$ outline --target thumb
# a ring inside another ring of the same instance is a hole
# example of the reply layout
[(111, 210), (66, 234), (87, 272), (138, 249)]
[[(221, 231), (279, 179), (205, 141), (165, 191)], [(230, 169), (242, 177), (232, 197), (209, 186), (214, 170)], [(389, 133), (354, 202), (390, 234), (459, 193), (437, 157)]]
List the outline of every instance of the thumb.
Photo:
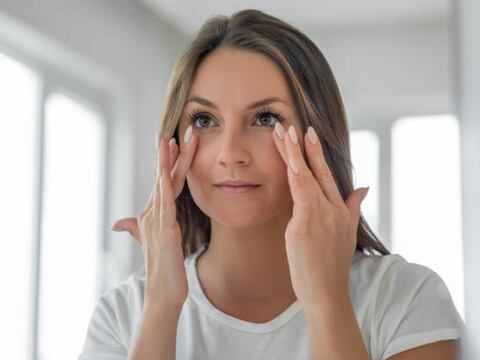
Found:
[(361, 204), (365, 198), (369, 190), (369, 186), (365, 188), (361, 188), (356, 190), (351, 193), (346, 202), (347, 207), (349, 208), (355, 220), (355, 224), (354, 225), (356, 230), (359, 221), (361, 209)]
[(139, 228), (138, 225), (137, 218), (124, 218), (126, 219), (117, 220), (119, 221), (115, 222), (112, 228), (113, 231), (128, 231), (136, 241), (141, 248), (143, 248), (143, 242), (140, 236)]
[(137, 219), (135, 218), (126, 218), (116, 221), (113, 225), (111, 230), (116, 231), (128, 231), (131, 235), (135, 237), (138, 233), (138, 226)]
[(361, 204), (367, 195), (369, 191), (370, 186), (365, 188), (361, 188), (363, 189), (361, 194), (360, 197), (361, 195), (359, 202), (359, 206), (360, 208)]

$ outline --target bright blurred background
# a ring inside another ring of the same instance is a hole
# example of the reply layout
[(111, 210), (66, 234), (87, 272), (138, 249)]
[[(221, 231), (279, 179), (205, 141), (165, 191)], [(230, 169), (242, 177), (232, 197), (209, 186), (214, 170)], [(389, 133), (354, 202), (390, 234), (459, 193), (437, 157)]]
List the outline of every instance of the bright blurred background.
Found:
[[(478, 146), (473, 139), (480, 134), (472, 119), (480, 113), (473, 100), (476, 89), (465, 85), (475, 75), (466, 73), (477, 53), (468, 51), (474, 29), (459, 21), (471, 0), (460, 1), (462, 8), (447, 0), (413, 1), (348, 0), (315, 2), (303, 0), (294, 2), (213, 1), (205, 2), (162, 0), (112, 1), (71, 1), (49, 0), (38, 2), (0, 0), (0, 226), (3, 232), (0, 259), (0, 279), (3, 289), (0, 310), (0, 339), (4, 339), (0, 357), (11, 359), (73, 359), (79, 355), (96, 299), (106, 290), (116, 286), (143, 263), (142, 253), (128, 234), (110, 232), (114, 220), (139, 214), (148, 199), (154, 179), (155, 151), (154, 141), (167, 81), (177, 56), (189, 38), (209, 16), (230, 13), (245, 8), (258, 8), (292, 23), (314, 40), (332, 67), (345, 102), (350, 130), (355, 187), (370, 186), (370, 191), (361, 208), (372, 229), (391, 252), (400, 254), (408, 261), (428, 266), (443, 278), (464, 321), (478, 291), (465, 289), (480, 269), (473, 264), (470, 250), (480, 252), (474, 245), (473, 219), (479, 215), (473, 203), (480, 198), (473, 177), (478, 177)], [(471, 319), (480, 320), (472, 305)]]

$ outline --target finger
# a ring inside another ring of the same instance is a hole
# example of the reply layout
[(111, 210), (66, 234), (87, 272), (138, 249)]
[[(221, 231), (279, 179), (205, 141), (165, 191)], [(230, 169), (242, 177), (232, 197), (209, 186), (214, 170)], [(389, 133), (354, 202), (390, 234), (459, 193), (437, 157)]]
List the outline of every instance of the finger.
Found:
[(136, 224), (136, 218), (125, 218), (123, 219), (117, 220), (113, 225), (111, 229), (111, 230), (116, 231), (126, 231), (131, 232), (132, 228), (131, 230), (134, 220)]
[(331, 203), (339, 205), (344, 203), (343, 199), (339, 191), (329, 166), (325, 158), (322, 145), (323, 145), (312, 126), (309, 126), (304, 139), (306, 150), (313, 174), (323, 190), (324, 194)]
[(156, 225), (160, 218), (161, 204), (160, 174), (161, 170), (161, 145), (163, 137), (159, 132), (157, 135), (157, 154), (156, 171), (156, 175), (155, 184), (153, 190), (153, 202), (152, 206), (153, 210), (153, 221)]
[(169, 142), (169, 154), (170, 164), (170, 168), (173, 168), (176, 158), (176, 153), (178, 152), (178, 148), (176, 144), (176, 140), (175, 137), (172, 137)]
[(142, 246), (142, 242), (140, 236), (138, 225), (137, 218), (124, 218), (126, 219), (122, 219), (115, 222), (112, 228), (113, 231), (128, 231), (135, 239)]
[(173, 169), (178, 156), (180, 151), (179, 150), (178, 145), (175, 144), (173, 151), (172, 149), (171, 158), (171, 168)]
[(325, 197), (318, 183), (305, 162), (298, 140), (297, 132), (294, 126), (290, 124), (290, 126), (284, 140), (288, 163), (287, 169), (289, 182), (293, 199), (295, 203), (302, 204), (308, 204), (312, 202), (312, 196), (319, 195)]
[(273, 140), (276, 147), (280, 154), (280, 155), (284, 162), (287, 167), (288, 165), (288, 159), (285, 147), (284, 139), (286, 134), (284, 129), (282, 125), (278, 122), (276, 122), (274, 131), (272, 133)]
[[(155, 145), (156, 153), (157, 157), (156, 164), (156, 173), (155, 177), (154, 186), (153, 186), (147, 202), (141, 214), (145, 214), (153, 208), (154, 199), (155, 193), (155, 189), (157, 185), (158, 181), (158, 166), (159, 156), (160, 146), (159, 148), (160, 138), (159, 139), (160, 134), (158, 133), (156, 134)], [(171, 153), (175, 153), (170, 149)]]
[(162, 135), (161, 139), (160, 164), (160, 189), (161, 193), (160, 200), (160, 226), (169, 229), (173, 228), (176, 221), (176, 215), (175, 200), (172, 185), (170, 161), (169, 157), (167, 140)]
[[(196, 150), (198, 144), (198, 140), (197, 136), (193, 133), (191, 124), (185, 133), (183, 141), (183, 146), (177, 150), (178, 152), (178, 157), (174, 163), (173, 169), (171, 173), (172, 174), (172, 178), (174, 197), (175, 199), (180, 194), (184, 186), (186, 176), (191, 166)], [(189, 140), (186, 143), (185, 140)]]
[[(170, 162), (171, 164), (175, 162), (177, 154), (178, 154), (178, 148), (175, 141), (175, 138), (172, 138), (169, 142), (169, 150)], [(143, 212), (145, 213), (149, 210), (148, 209), (152, 207), (155, 187), (157, 183), (158, 179), (156, 177), (154, 185), (148, 199), (147, 204)], [(159, 137), (159, 133), (156, 134), (156, 139), (155, 143), (157, 154), (157, 161), (159, 161), (159, 153), (160, 149), (159, 145), (160, 141)], [(158, 172), (157, 175), (158, 177)]]
[[(286, 166), (288, 166), (288, 156), (286, 152), (285, 140), (284, 140), (286, 135), (287, 135), (283, 126), (278, 122), (275, 125), (275, 131), (272, 132), (272, 136), (275, 144)], [(302, 156), (304, 156), (303, 153), (303, 148), (302, 151)]]

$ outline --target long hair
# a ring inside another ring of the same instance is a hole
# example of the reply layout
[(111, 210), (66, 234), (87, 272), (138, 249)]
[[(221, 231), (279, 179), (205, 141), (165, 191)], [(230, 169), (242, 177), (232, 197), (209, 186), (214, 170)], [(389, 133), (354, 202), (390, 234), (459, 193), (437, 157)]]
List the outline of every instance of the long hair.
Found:
[[(248, 9), (226, 16), (220, 15), (208, 19), (186, 46), (176, 63), (167, 87), (166, 97), (161, 116), (160, 132), (168, 138), (175, 137), (179, 145), (178, 125), (194, 75), (199, 65), (208, 54), (221, 47), (257, 52), (269, 58), (280, 68), (288, 83), (304, 134), (310, 124), (320, 137), (325, 158), (331, 170), (338, 188), (344, 201), (353, 190), (352, 167), (349, 144), (349, 132), (343, 103), (336, 81), (328, 63), (319, 49), (306, 35), (287, 23), (261, 11)], [(182, 245), (184, 258), (210, 242), (210, 219), (196, 204), (192, 198), (186, 181), (181, 193), (176, 200), (177, 217), (182, 233)], [(373, 256), (373, 249), (384, 255), (391, 254), (379, 240), (361, 214), (358, 227), (356, 249)], [(311, 168), (307, 158), (307, 165)]]

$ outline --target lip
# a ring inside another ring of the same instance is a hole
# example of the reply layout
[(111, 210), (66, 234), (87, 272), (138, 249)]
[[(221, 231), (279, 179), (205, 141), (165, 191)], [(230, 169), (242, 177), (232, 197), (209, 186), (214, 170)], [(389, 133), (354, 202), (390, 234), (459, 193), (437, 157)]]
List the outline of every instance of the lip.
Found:
[(213, 184), (216, 186), (228, 186), (232, 187), (247, 186), (256, 186), (260, 185), (260, 184), (242, 180), (238, 180), (229, 179)]
[(250, 192), (260, 187), (262, 185), (248, 185), (236, 186), (220, 185), (216, 185), (219, 189), (227, 193), (236, 194)]

